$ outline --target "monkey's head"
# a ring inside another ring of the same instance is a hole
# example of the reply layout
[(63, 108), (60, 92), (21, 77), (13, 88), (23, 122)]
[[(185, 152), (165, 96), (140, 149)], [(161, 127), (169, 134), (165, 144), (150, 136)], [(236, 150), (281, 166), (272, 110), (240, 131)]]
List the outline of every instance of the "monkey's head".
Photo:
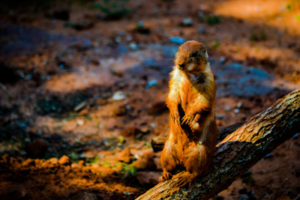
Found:
[(175, 61), (175, 65), (181, 70), (187, 73), (195, 73), (200, 72), (206, 69), (206, 66), (208, 62), (208, 55), (206, 49), (202, 43), (192, 40), (186, 42), (180, 46), (177, 53), (176, 52)]

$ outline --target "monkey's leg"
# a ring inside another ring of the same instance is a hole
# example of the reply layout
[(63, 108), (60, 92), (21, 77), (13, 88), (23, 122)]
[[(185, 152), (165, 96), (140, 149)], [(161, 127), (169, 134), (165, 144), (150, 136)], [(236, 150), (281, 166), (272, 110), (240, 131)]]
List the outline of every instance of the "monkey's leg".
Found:
[(174, 143), (169, 139), (168, 139), (161, 154), (161, 161), (163, 172), (161, 179), (161, 181), (167, 180), (172, 178), (172, 172), (174, 172), (175, 171), (177, 166), (176, 161), (175, 154), (176, 156), (176, 147)]
[(185, 169), (186, 167), (186, 171), (190, 172), (193, 177), (196, 177), (203, 174), (207, 170), (211, 160), (212, 155), (210, 155), (210, 152), (208, 148), (205, 144), (197, 144), (194, 146), (192, 146), (185, 151), (184, 164)]

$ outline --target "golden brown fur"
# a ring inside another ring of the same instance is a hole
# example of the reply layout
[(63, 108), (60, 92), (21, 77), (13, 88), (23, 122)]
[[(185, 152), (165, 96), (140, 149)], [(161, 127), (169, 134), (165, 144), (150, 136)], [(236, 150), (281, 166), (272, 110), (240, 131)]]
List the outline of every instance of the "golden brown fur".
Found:
[(185, 170), (187, 175), (183, 182), (189, 182), (194, 178), (206, 172), (212, 160), (215, 149), (217, 133), (214, 110), (215, 105), (215, 95), (216, 91), (215, 87), (214, 78), (209, 65), (207, 53), (204, 47), (201, 43), (194, 41), (188, 41), (179, 47), (175, 60), (175, 65), (171, 75), (171, 79), (169, 83), (169, 93), (166, 102), (170, 111), (169, 130), (169, 134), (161, 156), (161, 160), (163, 171), (162, 180), (170, 179), (177, 172)]

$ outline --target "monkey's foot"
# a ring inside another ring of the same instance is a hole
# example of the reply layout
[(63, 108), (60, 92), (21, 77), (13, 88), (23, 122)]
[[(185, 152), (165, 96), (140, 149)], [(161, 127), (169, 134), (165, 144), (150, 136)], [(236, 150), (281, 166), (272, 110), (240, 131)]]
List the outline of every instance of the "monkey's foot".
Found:
[(169, 172), (163, 172), (163, 175), (159, 178), (159, 182), (162, 182), (168, 180), (172, 178), (172, 174)]
[(187, 185), (187, 183), (189, 187), (190, 186), (192, 182), (197, 176), (197, 174), (195, 174), (187, 172), (182, 172), (180, 173), (179, 173), (173, 176), (173, 180), (175, 181), (175, 185), (178, 187), (183, 187)]

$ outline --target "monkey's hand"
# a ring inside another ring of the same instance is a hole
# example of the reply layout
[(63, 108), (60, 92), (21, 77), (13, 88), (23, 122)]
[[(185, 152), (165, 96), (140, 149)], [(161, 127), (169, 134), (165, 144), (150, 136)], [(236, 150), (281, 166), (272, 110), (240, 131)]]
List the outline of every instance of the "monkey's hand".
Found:
[(200, 118), (200, 114), (190, 114), (186, 115), (183, 117), (182, 124), (186, 124), (190, 126), (189, 127), (193, 130), (191, 131), (195, 131), (199, 129), (200, 127), (199, 122), (198, 122)]

